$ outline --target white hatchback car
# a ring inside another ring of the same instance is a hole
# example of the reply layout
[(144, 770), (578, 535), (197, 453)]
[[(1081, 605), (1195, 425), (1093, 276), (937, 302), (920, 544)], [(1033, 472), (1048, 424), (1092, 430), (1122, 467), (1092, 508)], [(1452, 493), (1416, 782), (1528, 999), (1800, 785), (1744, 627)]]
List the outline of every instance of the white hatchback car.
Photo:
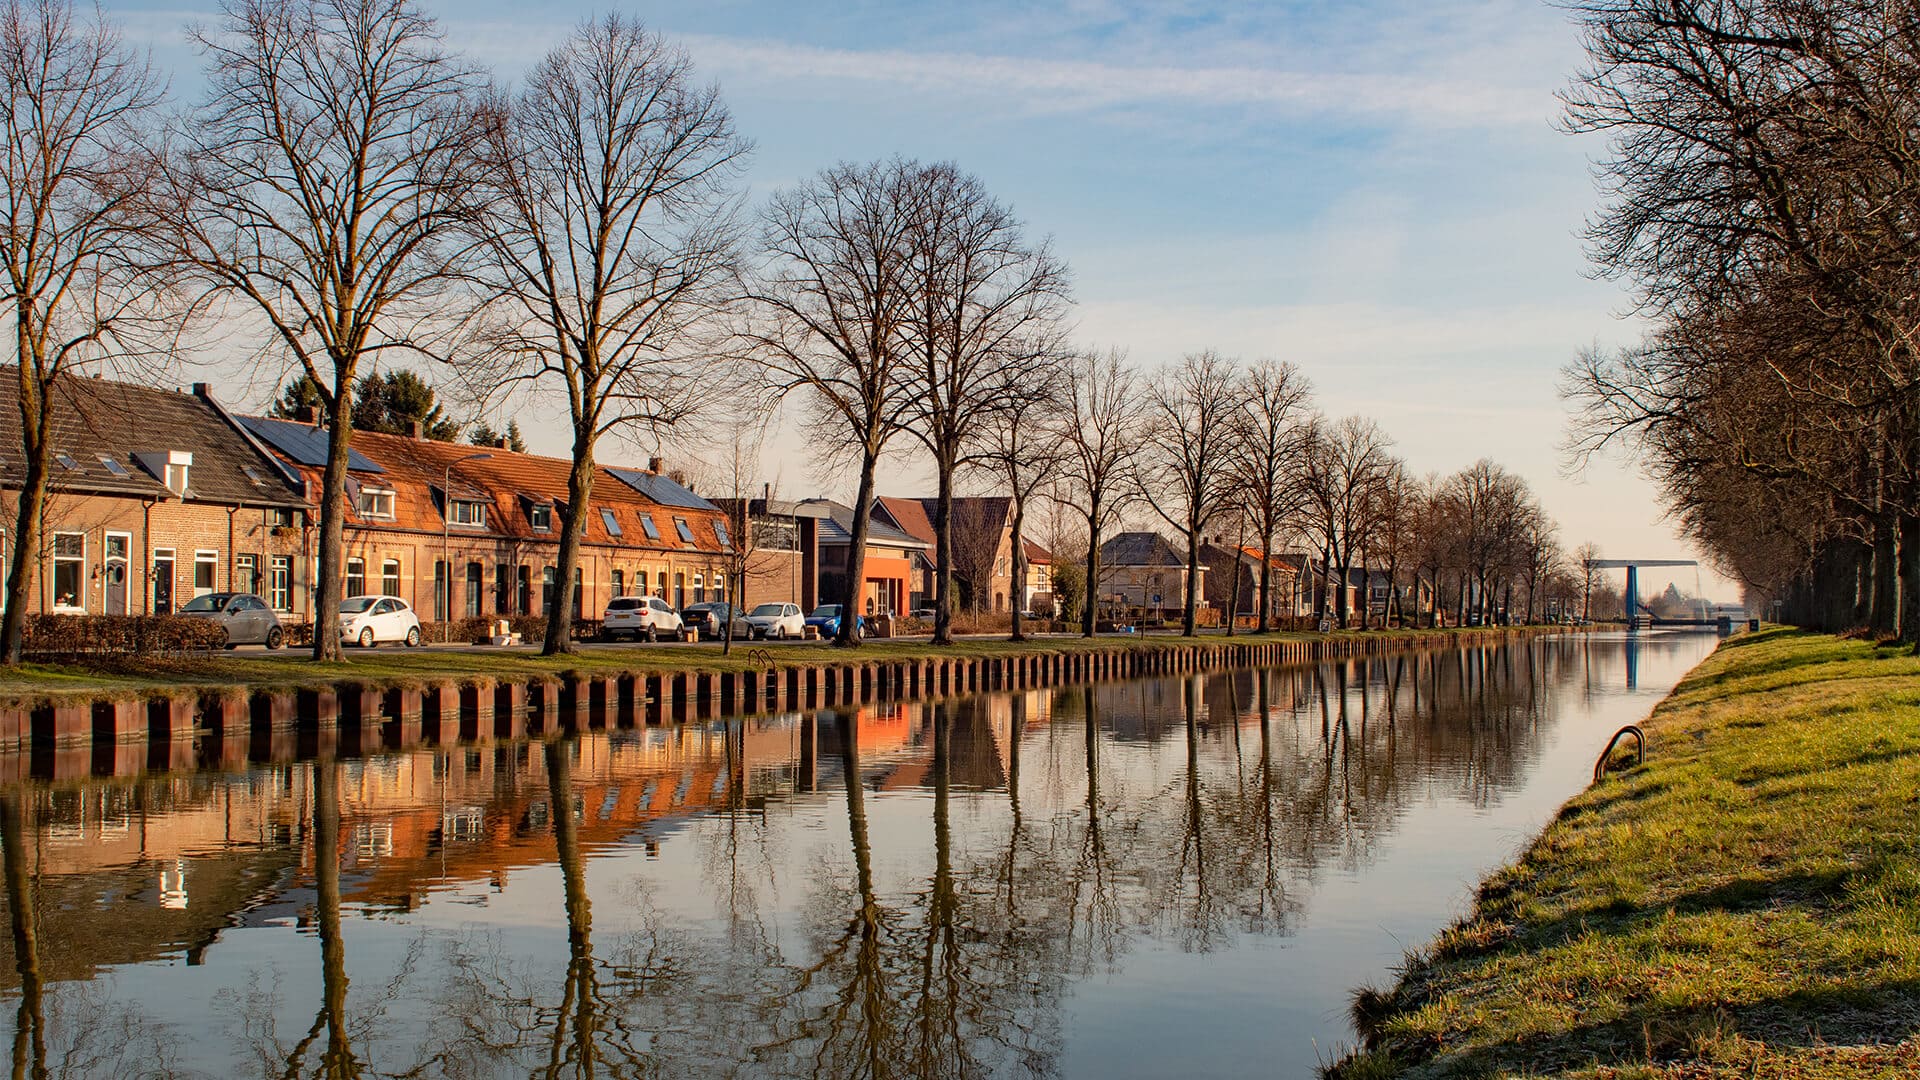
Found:
[(413, 648), (421, 643), (420, 620), (404, 599), (393, 596), (378, 594), (350, 597), (342, 601), (339, 606), (341, 641), (356, 643), (362, 647), (371, 647), (382, 642), (399, 642)]
[(649, 641), (656, 641), (663, 634), (672, 635), (680, 632), (683, 625), (682, 617), (662, 598), (647, 596), (623, 596), (610, 599), (602, 617), (601, 637), (610, 640), (623, 636), (635, 639), (644, 638)]
[(754, 638), (781, 639), (803, 637), (805, 621), (804, 616), (798, 605), (787, 603), (765, 603), (755, 607), (745, 616), (750, 636)]

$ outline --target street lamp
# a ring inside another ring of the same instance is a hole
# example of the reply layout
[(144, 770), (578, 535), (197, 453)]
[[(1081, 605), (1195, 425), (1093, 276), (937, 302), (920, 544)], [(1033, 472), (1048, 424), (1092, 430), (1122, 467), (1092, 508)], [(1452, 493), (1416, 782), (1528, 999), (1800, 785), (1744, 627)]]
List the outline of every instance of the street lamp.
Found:
[(467, 455), (447, 463), (443, 472), (443, 526), (440, 595), (443, 612), (441, 620), (441, 636), (443, 644), (448, 642), (452, 617), (451, 586), (452, 578), (449, 551), (449, 528), (453, 501), (450, 488), (452, 467), (466, 462), (491, 459), (493, 455), (487, 451)]

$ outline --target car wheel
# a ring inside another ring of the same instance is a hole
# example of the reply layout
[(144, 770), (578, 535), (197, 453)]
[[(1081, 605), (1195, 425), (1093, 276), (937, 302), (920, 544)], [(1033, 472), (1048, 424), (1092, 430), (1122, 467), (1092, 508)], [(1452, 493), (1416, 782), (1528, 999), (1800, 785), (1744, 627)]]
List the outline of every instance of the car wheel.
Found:
[(268, 650), (278, 650), (284, 644), (284, 634), (281, 628), (276, 626), (269, 629), (265, 641), (265, 645)]
[(418, 626), (414, 626), (409, 628), (405, 641), (406, 646), (410, 648), (416, 648), (420, 646), (421, 642), (421, 633)]
[(375, 644), (375, 636), (370, 626), (362, 630), (358, 639), (358, 643), (361, 648), (372, 648)]
[(649, 643), (656, 643), (658, 640), (658, 630), (655, 625), (650, 624), (646, 627), (645, 634), (645, 640)]
[(223, 628), (222, 648), (229, 650), (237, 649), (237, 644), (233, 641), (230, 630)]

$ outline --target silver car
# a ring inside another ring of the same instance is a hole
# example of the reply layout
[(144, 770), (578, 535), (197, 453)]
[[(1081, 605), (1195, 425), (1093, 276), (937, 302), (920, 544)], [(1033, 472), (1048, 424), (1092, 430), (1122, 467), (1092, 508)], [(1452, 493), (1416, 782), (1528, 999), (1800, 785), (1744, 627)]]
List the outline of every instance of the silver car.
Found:
[(277, 615), (259, 596), (249, 593), (233, 593), (215, 592), (193, 598), (179, 610), (179, 614), (186, 617), (201, 618), (217, 622), (226, 634), (225, 647), (232, 648), (241, 644), (261, 644), (270, 649), (279, 649), (284, 642), (284, 633)]

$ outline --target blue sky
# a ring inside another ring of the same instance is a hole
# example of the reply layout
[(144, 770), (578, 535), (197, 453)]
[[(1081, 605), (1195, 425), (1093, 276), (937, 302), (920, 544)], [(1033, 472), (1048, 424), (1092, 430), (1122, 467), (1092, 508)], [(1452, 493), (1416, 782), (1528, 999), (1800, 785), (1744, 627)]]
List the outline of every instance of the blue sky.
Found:
[[(899, 155), (952, 160), (980, 176), (1073, 265), (1080, 341), (1124, 348), (1148, 368), (1208, 346), (1233, 356), (1287, 358), (1307, 371), (1330, 415), (1363, 412), (1380, 419), (1416, 472), (1451, 471), (1488, 455), (1528, 477), (1559, 521), (1568, 547), (1591, 538), (1613, 555), (1655, 557), (1685, 552), (1630, 464), (1606, 461), (1567, 479), (1557, 452), (1566, 414), (1555, 390), (1558, 369), (1582, 346), (1622, 344), (1637, 335), (1620, 288), (1588, 277), (1578, 233), (1595, 200), (1588, 163), (1604, 146), (1555, 131), (1556, 92), (1580, 60), (1578, 34), (1561, 8), (1524, 0), (1231, 4), (1176, 0), (1075, 0), (1054, 4), (708, 1), (619, 5), (685, 45), (703, 76), (720, 84), (741, 130), (758, 144), (749, 179), (755, 199), (833, 162)], [(479, 2), (436, 4), (453, 42), (509, 80), (598, 5)], [(193, 59), (177, 35), (192, 9), (121, 1), (108, 6), (191, 94)], [(889, 468), (887, 493), (918, 493), (926, 470), (904, 453)], [(786, 469), (784, 489), (840, 491), (846, 479)], [(535, 448), (559, 451), (558, 433), (535, 421)]]

